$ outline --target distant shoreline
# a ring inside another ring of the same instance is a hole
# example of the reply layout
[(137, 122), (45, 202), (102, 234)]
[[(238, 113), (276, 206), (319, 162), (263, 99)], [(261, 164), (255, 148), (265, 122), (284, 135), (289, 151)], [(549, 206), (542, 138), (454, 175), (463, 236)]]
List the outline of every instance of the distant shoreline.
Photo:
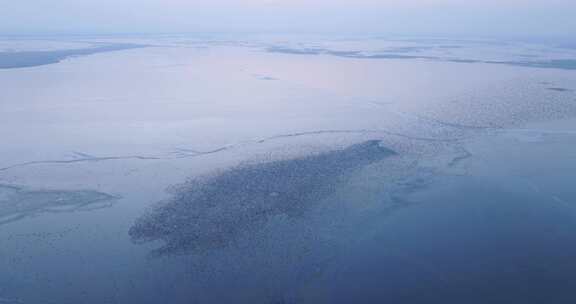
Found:
[(88, 48), (76, 49), (55, 50), (51, 51), (27, 51), (5, 52), (0, 52), (0, 69), (11, 69), (31, 67), (39, 66), (58, 63), (66, 59), (76, 56), (81, 56), (90, 55), (98, 53), (115, 51), (147, 47), (147, 45), (131, 44), (112, 44)]

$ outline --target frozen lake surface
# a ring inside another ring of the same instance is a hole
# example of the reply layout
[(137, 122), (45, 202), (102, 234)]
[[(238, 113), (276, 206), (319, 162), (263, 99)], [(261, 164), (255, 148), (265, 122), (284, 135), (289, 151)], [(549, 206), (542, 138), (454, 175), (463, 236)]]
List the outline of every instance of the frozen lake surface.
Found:
[(0, 303), (383, 303), (575, 303), (576, 272), (572, 261), (576, 254), (576, 169), (576, 49), (519, 42), (419, 38), (255, 36), (247, 37), (169, 36), (85, 37), (81, 39), (5, 40), (0, 42), (0, 243)]

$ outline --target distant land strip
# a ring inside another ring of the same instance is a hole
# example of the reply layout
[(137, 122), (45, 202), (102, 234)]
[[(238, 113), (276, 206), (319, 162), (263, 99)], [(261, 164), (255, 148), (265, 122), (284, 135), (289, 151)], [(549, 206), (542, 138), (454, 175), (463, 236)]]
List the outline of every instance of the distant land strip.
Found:
[(507, 61), (489, 60), (468, 59), (452, 58), (432, 56), (395, 54), (388, 52), (377, 54), (366, 54), (359, 51), (339, 51), (317, 48), (301, 48), (279, 47), (269, 47), (266, 51), (273, 53), (279, 53), (301, 55), (330, 55), (340, 57), (359, 59), (419, 59), (461, 63), (475, 63), (498, 64), (536, 68), (547, 68), (567, 70), (576, 70), (576, 59), (556, 59), (533, 61), (517, 61), (511, 60)]
[(123, 44), (109, 44), (105, 45), (79, 49), (52, 50), (48, 51), (14, 51), (0, 52), (0, 69), (11, 69), (31, 67), (58, 63), (64, 60), (72, 57), (90, 55), (98, 53), (115, 51), (147, 47), (147, 45), (133, 44), (121, 43)]

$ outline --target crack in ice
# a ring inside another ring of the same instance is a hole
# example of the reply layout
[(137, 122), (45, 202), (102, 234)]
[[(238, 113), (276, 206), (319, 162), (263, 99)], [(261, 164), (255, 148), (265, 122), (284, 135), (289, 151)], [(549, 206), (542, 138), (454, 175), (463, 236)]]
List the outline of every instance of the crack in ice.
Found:
[(259, 139), (245, 141), (221, 147), (211, 150), (205, 151), (183, 148), (178, 148), (171, 153), (181, 155), (171, 157), (169, 156), (146, 156), (142, 155), (122, 156), (117, 156), (95, 157), (85, 153), (79, 153), (75, 152), (75, 155), (79, 156), (83, 155), (88, 157), (66, 160), (54, 160), (30, 161), (16, 164), (0, 168), (0, 172), (22, 167), (45, 164), (70, 164), (88, 162), (96, 162), (116, 160), (172, 160), (195, 157), (217, 153), (236, 148), (244, 145), (253, 144), (260, 144), (279, 139), (304, 136), (328, 134), (382, 134), (405, 138), (410, 140), (434, 142), (456, 142), (465, 138), (441, 138), (423, 137), (408, 135), (401, 133), (378, 129), (366, 129), (350, 130), (343, 129), (339, 130), (326, 130), (308, 131), (276, 135)]

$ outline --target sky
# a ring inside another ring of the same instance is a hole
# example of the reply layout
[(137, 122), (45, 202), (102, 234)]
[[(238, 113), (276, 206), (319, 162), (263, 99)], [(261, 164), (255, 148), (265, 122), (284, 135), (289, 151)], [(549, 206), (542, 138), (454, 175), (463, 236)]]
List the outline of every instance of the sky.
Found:
[(206, 32), (284, 32), (412, 34), (544, 37), (568, 37), (576, 34), (576, 0), (346, 0), (0, 0), (0, 34), (131, 33)]

